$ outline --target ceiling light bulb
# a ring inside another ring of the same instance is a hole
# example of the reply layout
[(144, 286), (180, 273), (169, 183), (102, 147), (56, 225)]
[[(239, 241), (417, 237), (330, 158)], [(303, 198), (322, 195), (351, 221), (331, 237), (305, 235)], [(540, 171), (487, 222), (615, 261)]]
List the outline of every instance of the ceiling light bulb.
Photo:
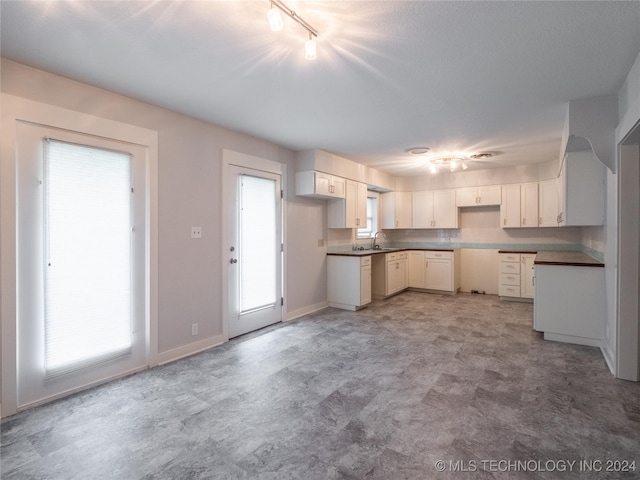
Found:
[(437, 168), (435, 164), (431, 163), (430, 162), (429, 169), (430, 173), (434, 174), (437, 173)]
[(308, 60), (313, 60), (317, 58), (316, 46), (316, 42), (315, 41), (312, 37), (311, 33), (309, 34), (309, 38), (305, 43), (305, 58)]
[(283, 29), (283, 22), (282, 17), (278, 8), (274, 7), (272, 2), (270, 10), (268, 12), (268, 20), (272, 31), (279, 31)]
[(468, 166), (465, 160), (463, 160), (462, 163), (461, 168), (462, 166), (462, 170), (467, 170), (468, 168)]
[(456, 170), (458, 165), (456, 159), (451, 159), (450, 164), (450, 171), (452, 172)]

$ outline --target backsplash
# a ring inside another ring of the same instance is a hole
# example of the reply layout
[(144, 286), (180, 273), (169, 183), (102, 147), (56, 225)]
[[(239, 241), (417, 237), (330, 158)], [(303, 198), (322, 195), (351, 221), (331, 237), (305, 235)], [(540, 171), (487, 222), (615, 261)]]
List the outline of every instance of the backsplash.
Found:
[[(520, 248), (524, 250), (554, 249), (561, 250), (582, 250), (598, 259), (602, 260), (604, 244), (604, 227), (512, 228), (501, 228), (499, 207), (472, 207), (460, 209), (460, 229), (422, 229), (384, 230), (388, 238), (379, 237), (378, 243), (383, 243), (389, 246), (408, 247), (491, 248), (495, 249)], [(355, 239), (355, 230), (345, 229), (336, 230), (328, 229), (328, 250), (350, 250), (354, 245), (371, 246), (371, 239)]]

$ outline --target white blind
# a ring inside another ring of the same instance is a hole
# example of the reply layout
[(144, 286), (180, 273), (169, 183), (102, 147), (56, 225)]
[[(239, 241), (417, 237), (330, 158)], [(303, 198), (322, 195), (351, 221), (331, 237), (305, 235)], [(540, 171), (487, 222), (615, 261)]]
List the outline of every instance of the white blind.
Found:
[(240, 208), (240, 246), (238, 254), (240, 261), (241, 276), (240, 295), (240, 310), (242, 315), (259, 309), (273, 306), (276, 302), (276, 263), (278, 259), (277, 255), (276, 200), (276, 184), (275, 180), (247, 175), (241, 175)]
[(44, 246), (45, 368), (47, 378), (129, 353), (132, 344), (131, 313), (131, 158), (129, 154), (49, 139), (45, 139), (44, 172)]

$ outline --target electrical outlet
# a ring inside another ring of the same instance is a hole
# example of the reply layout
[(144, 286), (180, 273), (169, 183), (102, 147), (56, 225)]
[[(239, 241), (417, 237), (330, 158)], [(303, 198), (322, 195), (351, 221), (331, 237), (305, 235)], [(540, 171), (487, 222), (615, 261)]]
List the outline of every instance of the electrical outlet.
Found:
[(193, 323), (191, 326), (191, 332), (192, 336), (194, 336), (198, 335), (198, 323)]
[(191, 238), (194, 239), (198, 239), (202, 238), (202, 228), (200, 227), (192, 227), (191, 230)]

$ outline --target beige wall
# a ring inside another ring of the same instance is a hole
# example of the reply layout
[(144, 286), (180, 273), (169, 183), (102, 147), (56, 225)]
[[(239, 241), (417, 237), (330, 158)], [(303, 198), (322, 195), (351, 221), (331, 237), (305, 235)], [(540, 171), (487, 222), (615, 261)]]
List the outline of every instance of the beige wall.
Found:
[[(317, 308), (326, 302), (326, 271), (324, 267), (326, 248), (318, 247), (318, 240), (326, 236), (326, 203), (296, 197), (293, 189), (294, 153), (270, 142), (236, 132), (158, 107), (3, 59), (1, 83), (3, 93), (157, 131), (159, 140), (158, 159), (158, 185), (159, 299), (158, 330), (159, 352), (188, 352), (193, 340), (190, 324), (198, 321), (201, 330), (197, 340), (222, 334), (221, 306), (221, 230), (222, 202), (221, 195), (222, 149), (228, 149), (286, 164), (289, 172), (285, 207), (288, 229), (286, 238), (288, 267), (285, 292), (289, 316)], [(202, 226), (203, 239), (196, 242), (190, 239), (190, 226)]]

